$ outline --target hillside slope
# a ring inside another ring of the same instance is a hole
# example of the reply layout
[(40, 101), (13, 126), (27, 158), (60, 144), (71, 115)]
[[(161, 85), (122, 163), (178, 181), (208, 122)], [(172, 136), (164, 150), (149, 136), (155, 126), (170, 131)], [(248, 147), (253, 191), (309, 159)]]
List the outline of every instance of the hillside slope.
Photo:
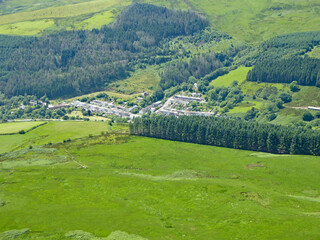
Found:
[(4, 34), (27, 35), (43, 34), (54, 31), (61, 30), (89, 29), (98, 28), (115, 20), (124, 7), (134, 2), (142, 2), (179, 9), (190, 9), (195, 10), (207, 16), (213, 26), (245, 42), (259, 42), (281, 34), (286, 34), (296, 32), (320, 30), (320, 3), (316, 0), (301, 0), (297, 1), (287, 0), (244, 0), (225, 1), (221, 0), (172, 0), (168, 1), (142, 0), (83, 0), (79, 1), (69, 0), (47, 1), (45, 4), (38, 0), (21, 1), (13, 0), (6, 0), (0, 6), (0, 33)]

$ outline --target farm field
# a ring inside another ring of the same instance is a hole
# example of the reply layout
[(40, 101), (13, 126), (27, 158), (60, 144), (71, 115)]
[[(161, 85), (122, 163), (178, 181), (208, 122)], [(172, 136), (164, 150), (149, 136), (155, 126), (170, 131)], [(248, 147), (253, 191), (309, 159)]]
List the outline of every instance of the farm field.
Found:
[[(64, 140), (79, 138), (87, 136), (90, 134), (94, 135), (101, 134), (102, 131), (107, 131), (108, 127), (107, 123), (103, 122), (93, 122), (71, 121), (65, 121), (63, 122), (50, 122), (25, 134), (13, 135), (8, 136), (6, 135), (0, 135), (0, 153), (11, 151), (15, 149), (19, 149), (29, 147), (30, 145), (34, 146), (52, 143), (60, 142)], [(19, 124), (24, 128), (24, 123), (14, 123), (19, 125), (17, 125), (14, 130), (20, 129)], [(0, 123), (0, 128), (6, 124), (2, 125)], [(81, 131), (78, 130), (81, 129)]]
[[(78, 129), (84, 138), (47, 146), (36, 146), (31, 149), (23, 149), (0, 155), (0, 176), (1, 189), (0, 194), (0, 240), (14, 236), (18, 239), (206, 239), (319, 239), (320, 235), (319, 227), (320, 221), (319, 214), (320, 194), (319, 157), (278, 155), (230, 149), (138, 137), (112, 132), (104, 135), (89, 137), (84, 127)], [(67, 136), (62, 131), (58, 131), (55, 137), (61, 139)]]
[(19, 131), (23, 130), (26, 132), (31, 129), (40, 125), (44, 123), (45, 122), (15, 122), (11, 123), (4, 123), (0, 124), (0, 135), (4, 134), (8, 134), (19, 133)]

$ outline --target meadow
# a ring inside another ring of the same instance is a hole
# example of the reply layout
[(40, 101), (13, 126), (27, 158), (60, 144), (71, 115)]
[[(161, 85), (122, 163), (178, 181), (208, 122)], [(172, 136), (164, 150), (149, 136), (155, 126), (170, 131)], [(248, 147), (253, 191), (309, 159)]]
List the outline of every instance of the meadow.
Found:
[(45, 123), (46, 122), (13, 122), (11, 123), (6, 123), (0, 124), (0, 135), (7, 134), (13, 134), (18, 133), (21, 131), (22, 131), (26, 132), (36, 127)]
[[(0, 154), (4, 152), (25, 148), (32, 146), (42, 145), (44, 144), (61, 142), (64, 140), (79, 138), (87, 136), (90, 134), (93, 135), (101, 134), (102, 131), (108, 131), (108, 124), (104, 122), (94, 122), (72, 121), (65, 121), (63, 122), (50, 122), (25, 134), (13, 135), (0, 135)], [(12, 123), (11, 131), (16, 131), (22, 129), (26, 130), (27, 123), (23, 122), (21, 123)], [(11, 123), (5, 123), (0, 125), (0, 129), (4, 129), (3, 132), (8, 132), (9, 127), (6, 125)], [(27, 128), (32, 128), (29, 124)], [(35, 122), (31, 123), (35, 124)], [(36, 122), (38, 124), (40, 122)]]
[[(320, 216), (319, 157), (305, 156), (275, 155), (264, 153), (245, 151), (131, 136), (119, 131), (119, 126), (102, 135), (86, 136), (89, 131), (98, 128), (95, 122), (86, 123), (88, 128), (78, 125), (78, 139), (41, 146), (41, 141), (31, 149), (25, 148), (0, 155), (0, 216), (0, 239), (7, 239), (13, 236), (18, 239), (184, 239), (320, 239)], [(56, 131), (55, 141), (66, 138), (67, 125), (60, 131)], [(48, 132), (46, 125), (39, 128), (43, 133)], [(69, 122), (74, 126), (79, 123)]]

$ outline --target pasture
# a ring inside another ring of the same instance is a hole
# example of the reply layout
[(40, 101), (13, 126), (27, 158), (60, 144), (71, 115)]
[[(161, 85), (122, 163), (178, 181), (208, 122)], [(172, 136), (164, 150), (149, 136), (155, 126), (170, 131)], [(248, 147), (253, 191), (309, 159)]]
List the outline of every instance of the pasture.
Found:
[[(104, 122), (93, 122), (71, 121), (65, 121), (63, 122), (48, 122), (47, 124), (35, 129), (32, 131), (25, 134), (13, 135), (8, 136), (4, 135), (0, 135), (0, 154), (4, 152), (25, 148), (29, 147), (30, 145), (35, 146), (51, 143), (61, 142), (64, 140), (79, 138), (87, 136), (90, 134), (94, 135), (101, 134), (102, 131), (108, 131), (108, 124)], [(11, 123), (15, 125), (11, 128), (14, 132), (21, 130), (21, 126), (19, 126), (19, 123)], [(2, 127), (2, 132), (8, 132), (7, 127)], [(24, 130), (26, 128), (24, 125), (22, 125)], [(31, 122), (34, 124), (40, 122)], [(29, 124), (28, 128), (32, 128)], [(5, 123), (4, 126), (9, 123)], [(0, 130), (2, 125), (0, 124)], [(27, 124), (25, 123), (20, 123), (23, 124)]]
[(67, 137), (68, 128), (77, 129), (79, 139), (40, 147), (41, 142), (46, 143), (49, 139), (39, 140), (39, 144), (32, 149), (24, 148), (0, 156), (1, 169), (0, 174), (0, 237), (15, 236), (20, 239), (188, 239), (320, 239), (319, 198), (320, 194), (319, 157), (305, 156), (275, 155), (264, 153), (245, 151), (131, 136), (121, 133), (112, 131), (107, 134), (87, 137), (88, 132), (96, 131), (97, 123), (89, 122), (86, 128), (71, 122), (70, 125), (52, 126), (56, 131), (50, 133), (57, 141)]
[(44, 122), (37, 122), (31, 121), (29, 122), (18, 122), (4, 123), (0, 124), (0, 135), (7, 134), (13, 134), (18, 133), (23, 130), (25, 132), (29, 131), (31, 129), (43, 124)]

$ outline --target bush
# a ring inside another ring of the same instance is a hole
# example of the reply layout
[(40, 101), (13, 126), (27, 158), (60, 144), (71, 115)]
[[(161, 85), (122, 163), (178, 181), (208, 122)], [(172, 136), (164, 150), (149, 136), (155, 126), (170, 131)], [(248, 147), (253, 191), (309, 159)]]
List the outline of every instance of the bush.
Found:
[(26, 228), (27, 229), (15, 230), (10, 230), (2, 233), (2, 236), (3, 234), (5, 238), (3, 239), (13, 239), (17, 238), (26, 233), (29, 232), (30, 229)]
[(100, 98), (109, 98), (109, 96), (105, 93), (100, 93), (95, 97)]
[(275, 113), (271, 113), (273, 114), (267, 115), (267, 117), (266, 117), (268, 121), (272, 121), (277, 118), (277, 115)]
[(314, 118), (320, 118), (320, 111), (319, 111), (317, 112), (316, 112), (314, 116), (316, 117)]
[(286, 93), (281, 93), (279, 96), (279, 97), (284, 103), (288, 103), (292, 101), (292, 96), (290, 94)]
[(1, 200), (0, 198), (0, 207), (2, 207), (6, 205), (6, 202)]
[(303, 118), (304, 121), (311, 121), (315, 118), (314, 117), (310, 112), (305, 112), (307, 113), (304, 113), (302, 118)]
[(19, 134), (25, 134), (25, 130), (21, 130), (20, 129)]
[(244, 119), (248, 121), (249, 120), (253, 119), (257, 116), (258, 112), (259, 111), (255, 110), (255, 108), (250, 109), (252, 110), (247, 111), (246, 115), (245, 115)]
[(293, 92), (297, 92), (301, 89), (300, 88), (298, 84), (297, 81), (293, 81), (290, 85), (290, 90)]

